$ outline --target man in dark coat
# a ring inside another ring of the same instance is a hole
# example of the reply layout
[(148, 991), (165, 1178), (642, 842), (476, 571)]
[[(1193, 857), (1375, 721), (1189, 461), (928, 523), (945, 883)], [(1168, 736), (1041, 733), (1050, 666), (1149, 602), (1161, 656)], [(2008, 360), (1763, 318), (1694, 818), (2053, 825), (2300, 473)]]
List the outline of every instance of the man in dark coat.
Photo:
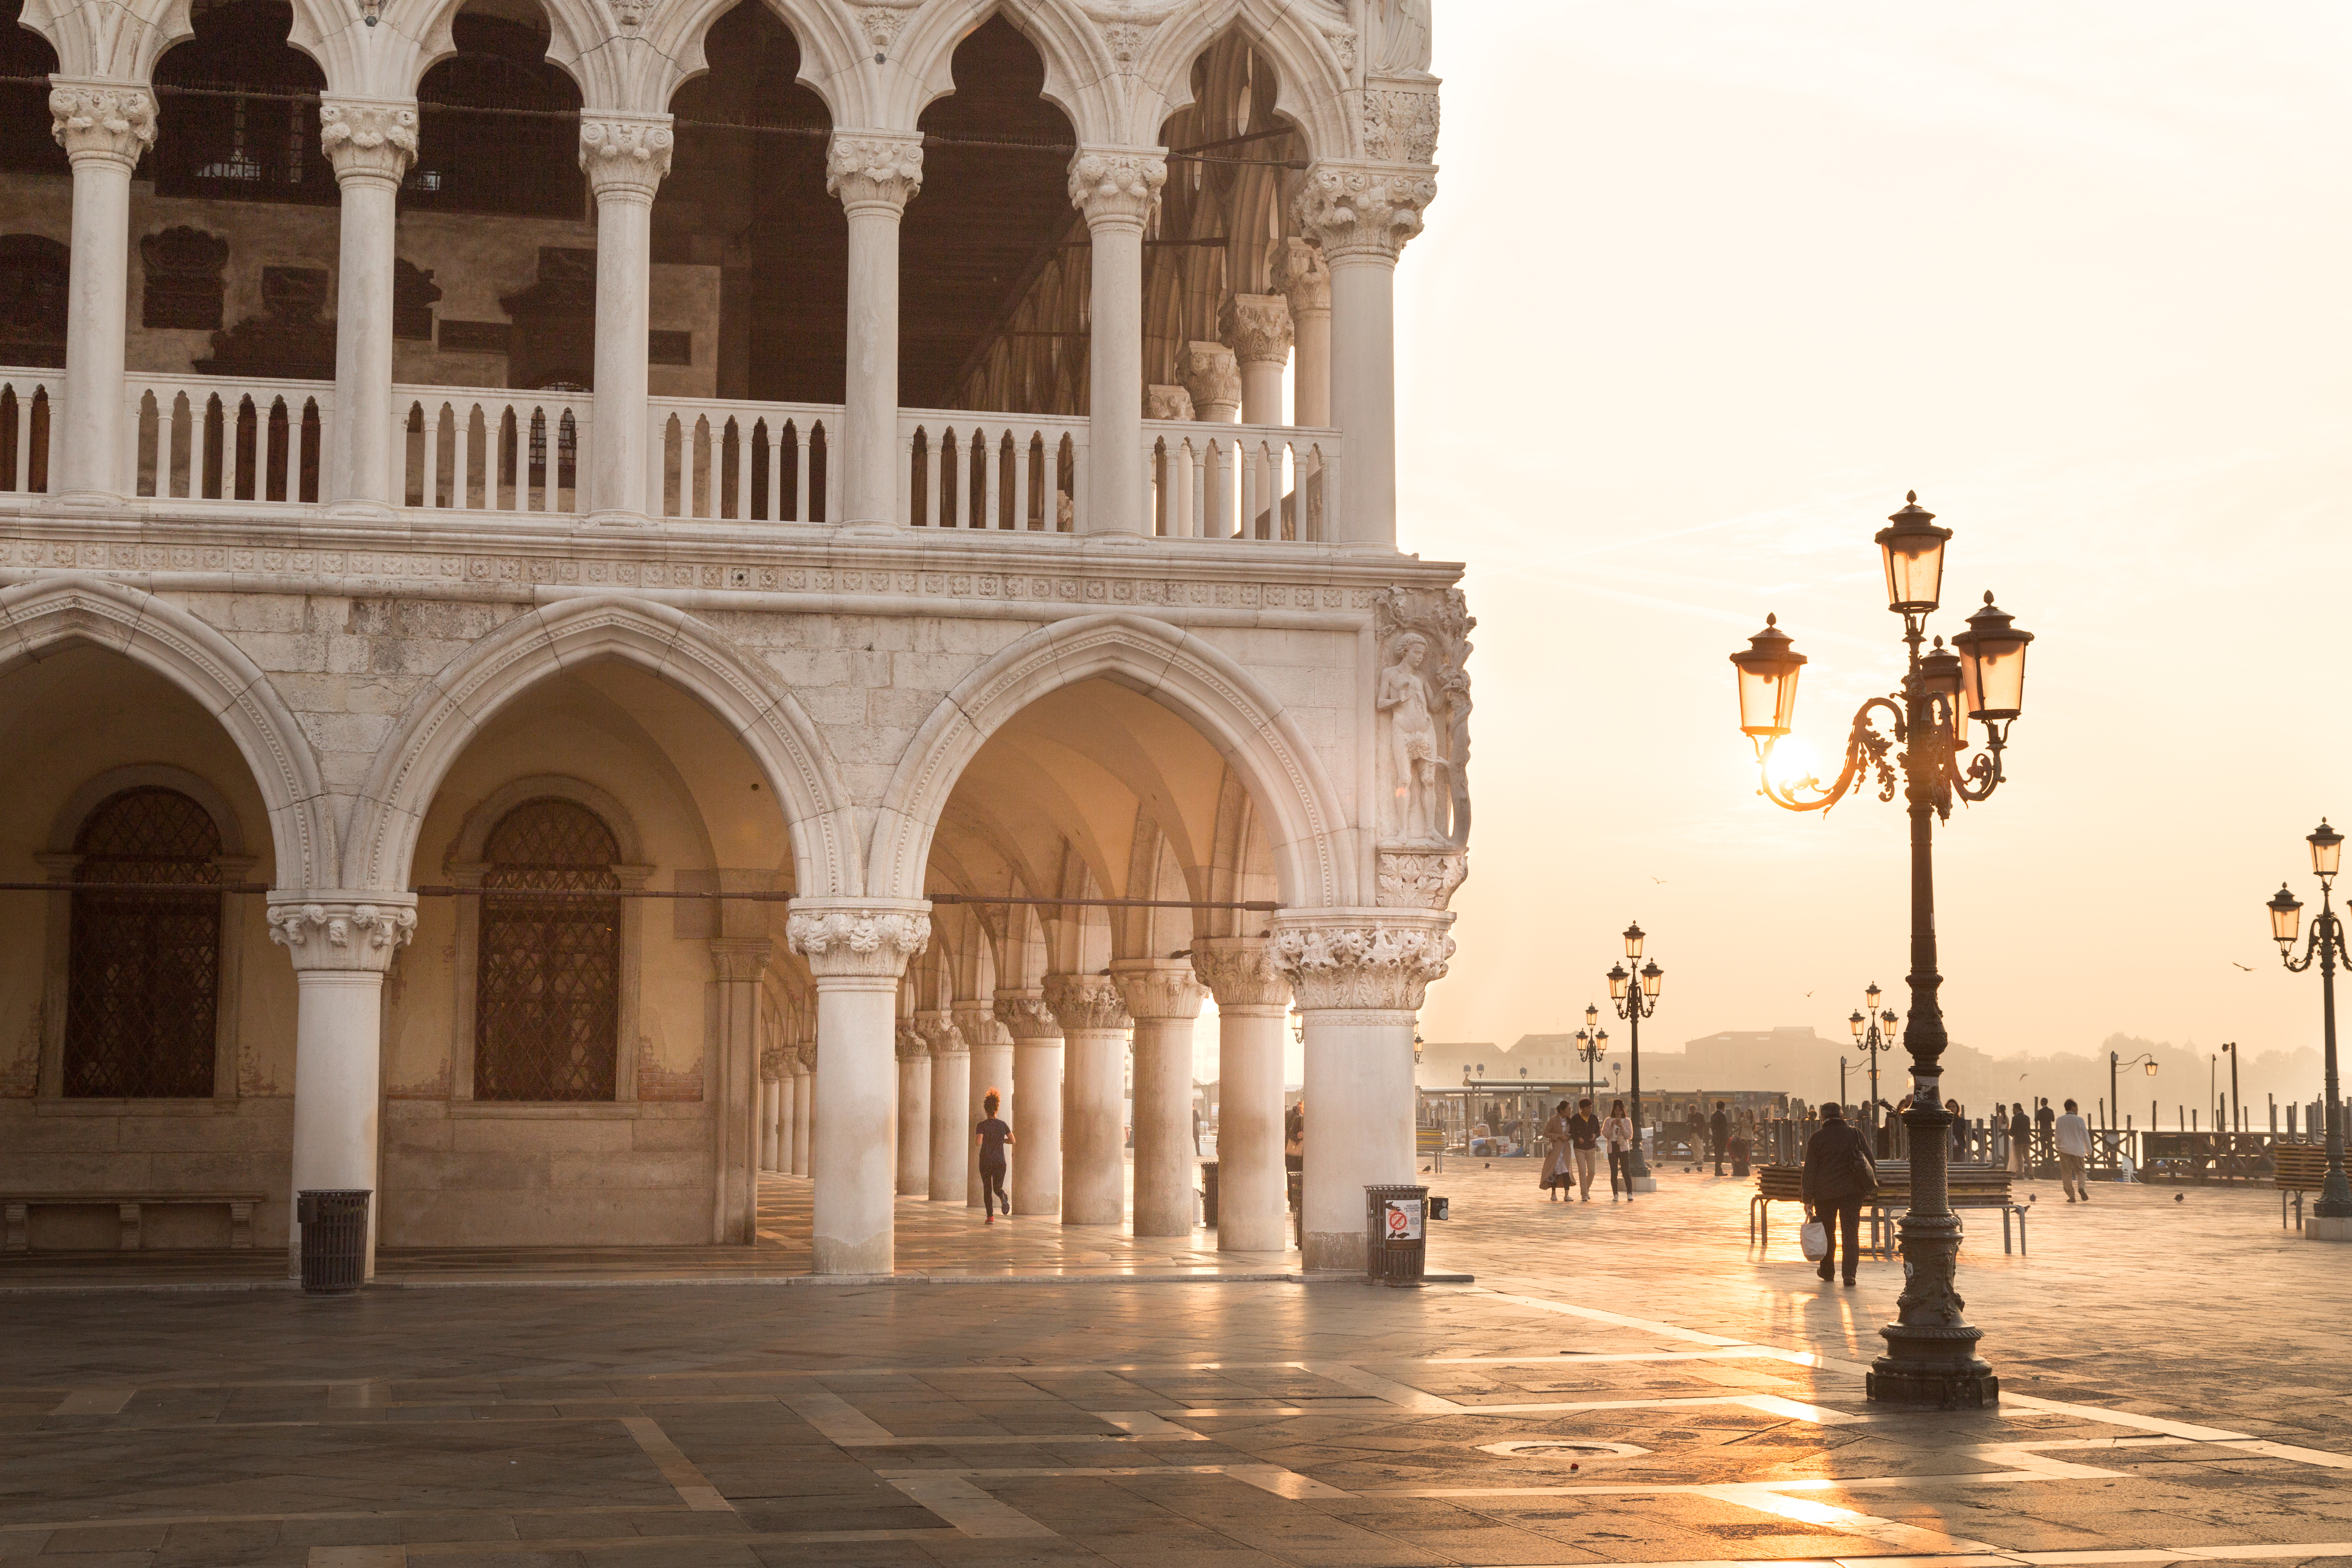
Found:
[(1831, 1280), (1843, 1237), (1843, 1280), (1847, 1286), (1856, 1285), (1860, 1214), (1864, 1200), (1876, 1190), (1876, 1170), (1861, 1132), (1847, 1123), (1841, 1106), (1832, 1103), (1822, 1107), (1822, 1124), (1808, 1142), (1802, 1166), (1801, 1196), (1812, 1218), (1825, 1225), (1830, 1244), (1817, 1269), (1821, 1279)]
[(1724, 1174), (1723, 1163), (1727, 1151), (1732, 1121), (1727, 1113), (1727, 1102), (1717, 1100), (1714, 1113), (1708, 1122), (1715, 1168), (1714, 1173), (1719, 1176)]

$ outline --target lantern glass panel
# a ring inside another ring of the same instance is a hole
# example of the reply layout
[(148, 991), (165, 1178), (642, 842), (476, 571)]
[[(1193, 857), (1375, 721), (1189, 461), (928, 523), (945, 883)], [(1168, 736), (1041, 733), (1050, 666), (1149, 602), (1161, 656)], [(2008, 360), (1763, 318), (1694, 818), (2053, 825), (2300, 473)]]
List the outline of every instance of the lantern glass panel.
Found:
[(2284, 884), (2280, 890), (2268, 903), (2274, 940), (2284, 946), (2293, 944), (2299, 933), (2301, 902), (2294, 899)]
[(2311, 848), (2313, 868), (2315, 874), (2324, 877), (2334, 877), (2338, 869), (2343, 836), (2336, 831), (2324, 819), (2319, 828), (2306, 837)]

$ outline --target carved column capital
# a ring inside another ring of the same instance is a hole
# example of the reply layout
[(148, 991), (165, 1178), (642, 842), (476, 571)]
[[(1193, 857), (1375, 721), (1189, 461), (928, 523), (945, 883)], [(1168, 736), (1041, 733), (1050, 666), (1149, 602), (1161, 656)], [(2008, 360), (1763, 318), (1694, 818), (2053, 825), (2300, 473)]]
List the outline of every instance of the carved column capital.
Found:
[(415, 159), (417, 148), (418, 112), (415, 100), (375, 100), (324, 94), (320, 101), (320, 145), (341, 184), (369, 180), (397, 185)]
[(1178, 352), (1179, 376), (1190, 395), (1198, 418), (1209, 422), (1230, 422), (1239, 415), (1243, 394), (1241, 374), (1234, 350), (1222, 342), (1202, 340), (1189, 342)]
[(400, 947), (412, 941), (416, 922), (414, 894), (388, 891), (371, 893), (271, 893), (267, 914), (271, 942), (287, 948), (297, 971), (385, 972)]
[(156, 104), (151, 90), (140, 84), (98, 79), (52, 77), (49, 106), (53, 118), (53, 136), (75, 163), (89, 160), (110, 161), (131, 170), (156, 137)]
[(1012, 1037), (996, 1015), (992, 1004), (960, 1002), (950, 1016), (967, 1044), (965, 1048), (975, 1051), (984, 1047), (1001, 1047), (1011, 1043)]
[(1293, 205), (1298, 225), (1318, 242), (1328, 260), (1369, 257), (1394, 262), (1406, 242), (1422, 230), (1423, 211), (1436, 195), (1435, 169), (1428, 167), (1319, 163), (1310, 168)]
[(1256, 1009), (1286, 1010), (1292, 995), (1287, 976), (1275, 964), (1271, 942), (1262, 937), (1195, 938), (1191, 952), (1192, 967), (1215, 1000), (1221, 1013)]
[(1195, 419), (1195, 411), (1188, 390), (1183, 385), (1147, 384), (1145, 391), (1145, 418), (1151, 420), (1192, 422)]
[(785, 1051), (781, 1047), (772, 1047), (761, 1051), (760, 1058), (760, 1075), (762, 1082), (778, 1082), (790, 1071), (785, 1063)]
[(1067, 185), (1071, 203), (1081, 211), (1090, 227), (1128, 224), (1140, 229), (1156, 210), (1168, 172), (1160, 148), (1080, 147), (1068, 166)]
[(1286, 365), (1294, 342), (1294, 328), (1288, 303), (1281, 294), (1238, 294), (1228, 297), (1221, 309), (1219, 328), (1223, 339), (1240, 362)]
[(1041, 1044), (1060, 1039), (1064, 1030), (1045, 1000), (1042, 990), (1035, 988), (1005, 988), (993, 993), (993, 1015), (1016, 1044)]
[(916, 133), (878, 131), (849, 131), (835, 129), (828, 144), (826, 188), (853, 216), (861, 209), (884, 210), (897, 216), (921, 187), (923, 163), (921, 136)]
[(772, 945), (768, 938), (711, 938), (708, 943), (712, 956), (716, 980), (728, 983), (757, 982), (772, 959)]
[(903, 973), (908, 961), (929, 946), (930, 924), (928, 904), (913, 903), (881, 907), (860, 900), (829, 901), (795, 900), (790, 907), (787, 921), (787, 942), (792, 951), (803, 956), (814, 976), (821, 979), (848, 977), (897, 980)]
[(1191, 964), (1184, 960), (1143, 959), (1114, 961), (1110, 976), (1131, 1018), (1150, 1021), (1188, 1020), (1197, 1017), (1203, 999), (1203, 989)]
[(675, 140), (670, 115), (600, 114), (581, 119), (579, 161), (597, 201), (620, 200), (651, 203), (670, 168)]
[(1108, 975), (1066, 973), (1045, 975), (1043, 990), (1045, 1001), (1063, 1032), (1125, 1030), (1131, 1023), (1118, 985)]
[(967, 1055), (970, 1048), (964, 1032), (948, 1012), (938, 1010), (921, 1010), (913, 1015), (912, 1025), (921, 1037), (929, 1054), (935, 1058)]
[(929, 1060), (930, 1055), (927, 1042), (912, 1019), (903, 1017), (896, 1020), (894, 1034), (896, 1056), (902, 1062)]
[(1366, 156), (1381, 163), (1427, 165), (1433, 162), (1440, 124), (1440, 100), (1436, 79), (1420, 72), (1371, 79), (1363, 92), (1361, 121)]
[(1270, 281), (1276, 291), (1286, 297), (1293, 320), (1312, 314), (1328, 315), (1331, 308), (1329, 270), (1326, 259), (1318, 247), (1305, 238), (1293, 237), (1284, 239), (1273, 255)]
[(1300, 1010), (1410, 1014), (1421, 1008), (1426, 985), (1444, 975), (1455, 945), (1447, 931), (1454, 917), (1443, 911), (1335, 910), (1289, 912), (1273, 916), (1272, 949), (1275, 964), (1289, 977)]

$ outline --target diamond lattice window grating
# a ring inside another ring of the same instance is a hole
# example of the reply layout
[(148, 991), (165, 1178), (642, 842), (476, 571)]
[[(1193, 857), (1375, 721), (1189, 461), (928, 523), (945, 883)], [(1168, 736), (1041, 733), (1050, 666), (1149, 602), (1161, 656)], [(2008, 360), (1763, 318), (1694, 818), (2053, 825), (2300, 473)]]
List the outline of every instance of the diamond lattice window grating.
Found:
[[(71, 894), (63, 1091), (71, 1098), (207, 1098), (214, 1093), (222, 897), (214, 893), (89, 887)], [(142, 787), (111, 796), (89, 815), (78, 839), (77, 882), (177, 884), (218, 882), (219, 832), (209, 813), (191, 798), (167, 788)]]
[(544, 798), (523, 803), (506, 814), (489, 836), (480, 919), (477, 993), (475, 1097), (479, 1100), (610, 1101), (616, 1098), (621, 900), (530, 897), (532, 890), (617, 890), (618, 846), (608, 827), (592, 812), (570, 800)]

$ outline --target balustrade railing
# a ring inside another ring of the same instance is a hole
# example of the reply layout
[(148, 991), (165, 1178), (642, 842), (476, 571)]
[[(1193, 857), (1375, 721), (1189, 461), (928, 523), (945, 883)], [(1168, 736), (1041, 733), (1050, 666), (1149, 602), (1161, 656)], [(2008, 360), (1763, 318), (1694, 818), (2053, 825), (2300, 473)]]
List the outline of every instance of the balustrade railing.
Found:
[(829, 457), (843, 413), (841, 405), (766, 403), (709, 399), (651, 398), (646, 511), (653, 516), (754, 521), (824, 521), (839, 510), (831, 505)]
[(1338, 430), (1147, 420), (1144, 437), (1148, 513), (1155, 533), (1164, 536), (1321, 542), (1330, 537), (1327, 523), (1336, 506), (1343, 447)]
[(396, 465), (402, 477), (399, 504), (419, 509), (539, 513), (574, 513), (583, 510), (593, 402), (589, 393), (557, 391), (510, 391), (434, 385), (401, 385), (394, 388)]
[(1086, 512), (1089, 422), (1084, 417), (1020, 416), (983, 411), (901, 409), (898, 421), (902, 484), (898, 517), (909, 526), (1069, 532), (1081, 528)]
[(51, 417), (61, 390), (61, 371), (9, 367), (0, 371), (0, 491), (30, 494), (48, 492)]
[(143, 498), (303, 503), (320, 500), (320, 456), (333, 405), (333, 384), (320, 381), (271, 380), (130, 372), (125, 381), (126, 493)]

